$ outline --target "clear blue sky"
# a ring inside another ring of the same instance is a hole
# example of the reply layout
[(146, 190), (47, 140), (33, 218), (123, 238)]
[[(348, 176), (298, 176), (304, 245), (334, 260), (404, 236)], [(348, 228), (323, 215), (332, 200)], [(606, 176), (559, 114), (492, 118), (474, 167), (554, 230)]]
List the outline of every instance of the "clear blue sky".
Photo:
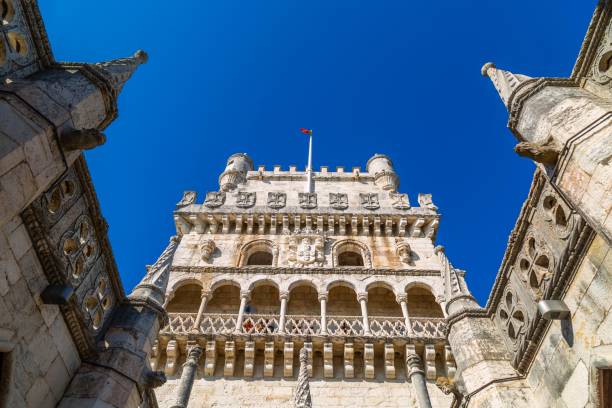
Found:
[(364, 1), (348, 0), (272, 1), (126, 1), (40, 0), (40, 6), (57, 60), (96, 62), (129, 55), (141, 47), (151, 56), (124, 89), (119, 101), (120, 117), (107, 129), (108, 143), (86, 154), (105, 217), (110, 225), (109, 234), (125, 287), (129, 291), (145, 272), (145, 265), (153, 263), (175, 230), (171, 213), (184, 190), (195, 189), (201, 196), (218, 188), (217, 179), (230, 153), (247, 152), (256, 164), (306, 165), (306, 140), (296, 132), (302, 126), (316, 131), (314, 166), (363, 166), (374, 152), (391, 155), (401, 179), (400, 190), (409, 194), (415, 204), (418, 192), (431, 192), (443, 216), (437, 242), (445, 246), (453, 265), (467, 270), (468, 284), (480, 303), (484, 304), (501, 261), (508, 237), (530, 185), (534, 165), (513, 152), (514, 139), (506, 128), (507, 114), (491, 83), (480, 75), (480, 66), (490, 60), (506, 70), (533, 76), (569, 76), (597, 1), (544, 0)]

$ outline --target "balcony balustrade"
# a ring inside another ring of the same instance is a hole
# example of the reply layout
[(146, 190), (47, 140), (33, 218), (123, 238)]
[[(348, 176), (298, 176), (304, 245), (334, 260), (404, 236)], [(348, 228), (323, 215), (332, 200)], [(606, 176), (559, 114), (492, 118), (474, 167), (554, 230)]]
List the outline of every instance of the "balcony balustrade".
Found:
[[(318, 336), (323, 335), (345, 337), (364, 336), (363, 320), (362, 316), (327, 316), (325, 334), (321, 329), (321, 316), (293, 315), (287, 315), (285, 319), (284, 334), (296, 336)], [(444, 318), (410, 318), (410, 331), (406, 327), (405, 320), (400, 317), (387, 317), (373, 316), (368, 319), (372, 337), (399, 338), (418, 338), (443, 339), (446, 325)], [(196, 318), (196, 313), (169, 313), (169, 324), (161, 330), (161, 334), (170, 335), (186, 335), (194, 332), (206, 335), (224, 334), (228, 335), (236, 332), (236, 326), (237, 316), (233, 314), (218, 314), (204, 313), (197, 331), (193, 329)], [(252, 335), (271, 335), (280, 333), (278, 315), (245, 314), (243, 320), (240, 333)]]

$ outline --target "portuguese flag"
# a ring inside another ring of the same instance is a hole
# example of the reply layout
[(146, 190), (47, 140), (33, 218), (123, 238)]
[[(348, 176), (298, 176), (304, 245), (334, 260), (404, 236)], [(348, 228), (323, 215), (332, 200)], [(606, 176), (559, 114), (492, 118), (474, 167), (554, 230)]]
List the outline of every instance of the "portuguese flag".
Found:
[(303, 134), (308, 135), (312, 135), (312, 129), (300, 128), (300, 130)]

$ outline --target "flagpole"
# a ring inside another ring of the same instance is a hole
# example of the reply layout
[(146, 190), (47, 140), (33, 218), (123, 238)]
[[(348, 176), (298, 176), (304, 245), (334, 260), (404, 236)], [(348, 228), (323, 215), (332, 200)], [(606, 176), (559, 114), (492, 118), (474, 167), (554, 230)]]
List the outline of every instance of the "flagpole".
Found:
[(307, 183), (306, 192), (311, 193), (313, 193), (312, 169), (312, 131), (310, 131), (309, 136), (309, 148), (308, 155), (307, 176)]

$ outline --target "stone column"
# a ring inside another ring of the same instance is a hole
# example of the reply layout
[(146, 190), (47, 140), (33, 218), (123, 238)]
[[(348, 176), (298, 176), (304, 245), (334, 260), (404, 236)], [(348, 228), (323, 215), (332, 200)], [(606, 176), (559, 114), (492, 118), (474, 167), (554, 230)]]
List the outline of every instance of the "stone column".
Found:
[(278, 332), (280, 333), (284, 333), (285, 331), (286, 312), (288, 300), (289, 298), (289, 292), (287, 291), (282, 291), (284, 292), (280, 292), (280, 298), (281, 304), (280, 309), (279, 328)]
[(414, 351), (414, 346), (408, 345), (406, 349), (406, 362), (409, 376), (414, 387), (418, 403), (420, 408), (432, 408), (431, 403), (426, 384), (425, 376), (422, 367), (421, 359)]
[(407, 296), (404, 292), (404, 294), (400, 294), (396, 296), (396, 300), (400, 305), (404, 319), (405, 324), (407, 333), (408, 334), (412, 333), (412, 329), (407, 306)]
[(202, 347), (196, 345), (192, 345), (189, 349), (186, 361), (184, 365), (177, 392), (176, 402), (170, 408), (186, 408), (188, 404), (198, 364), (199, 359), (203, 351)]
[(327, 327), (326, 306), (328, 297), (328, 293), (326, 292), (318, 295), (318, 299), (320, 302), (320, 314), (321, 334), (326, 336), (327, 332)]
[(192, 331), (195, 332), (199, 332), (200, 330), (200, 326), (203, 315), (207, 302), (211, 295), (211, 291), (202, 290), (201, 296), (201, 300), (200, 304), (194, 324)]
[(246, 304), (250, 297), (250, 291), (241, 291), (240, 296), (241, 294), (241, 300), (237, 319), (236, 323), (236, 327), (235, 331), (237, 332), (241, 332), (242, 330), (242, 324), (244, 316), (244, 312), (246, 307)]
[(368, 292), (358, 293), (357, 298), (361, 306), (361, 310), (363, 323), (364, 334), (367, 335), (371, 335), (368, 316), (367, 306)]

